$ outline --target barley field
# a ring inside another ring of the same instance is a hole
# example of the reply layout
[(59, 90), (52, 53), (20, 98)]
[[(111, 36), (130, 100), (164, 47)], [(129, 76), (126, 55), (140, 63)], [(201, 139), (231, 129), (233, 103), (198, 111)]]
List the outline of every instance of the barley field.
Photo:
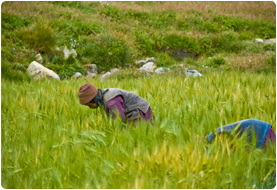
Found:
[[(254, 148), (246, 144), (243, 138), (238, 139), (234, 147), (229, 147), (227, 143), (217, 143), (207, 144), (204, 137), (218, 127), (230, 123), (249, 118), (254, 118), (271, 123), (276, 132), (276, 75), (255, 74), (238, 72), (206, 72), (203, 78), (196, 78), (172, 74), (144, 76), (139, 78), (128, 76), (122, 80), (119, 74), (109, 79), (102, 81), (98, 79), (93, 80), (81, 79), (80, 80), (13, 82), (2, 79), (1, 88), (1, 184), (3, 188), (14, 189), (38, 189), (61, 188), (65, 189), (100, 188), (132, 189), (139, 188), (159, 189), (176, 188), (180, 189), (233, 188), (241, 189), (264, 188), (274, 188), (276, 184), (276, 149), (274, 145), (268, 150)], [(135, 127), (126, 127), (119, 119), (114, 120), (107, 116), (102, 109), (93, 110), (79, 104), (78, 97), (79, 87), (86, 82), (90, 82), (99, 88), (115, 87), (134, 92), (149, 101), (156, 118), (154, 126), (143, 123)]]

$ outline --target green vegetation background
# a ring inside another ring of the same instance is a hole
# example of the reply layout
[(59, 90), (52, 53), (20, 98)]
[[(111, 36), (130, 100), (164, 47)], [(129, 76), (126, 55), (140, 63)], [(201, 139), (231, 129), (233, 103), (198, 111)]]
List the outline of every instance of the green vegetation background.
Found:
[[(85, 75), (86, 71), (82, 65), (87, 64), (96, 64), (101, 72), (116, 67), (133, 67), (136, 60), (144, 60), (148, 57), (156, 57), (158, 67), (170, 67), (178, 63), (184, 63), (194, 67), (201, 71), (203, 65), (222, 70), (237, 70), (255, 72), (276, 72), (276, 61), (275, 44), (258, 44), (251, 42), (256, 38), (268, 39), (276, 37), (276, 5), (272, 2), (106, 2), (102, 1), (88, 2), (53, 2), (3, 2), (1, 14), (1, 45), (2, 77), (21, 80), (29, 64), (34, 60), (37, 53), (42, 55), (46, 67), (55, 71), (62, 79), (69, 78), (76, 72), (80, 72)], [(66, 45), (68, 49), (74, 48), (79, 56), (65, 61), (62, 53), (54, 50), (59, 47), (62, 51)], [(175, 55), (177, 50), (183, 50), (190, 51), (197, 59), (188, 58), (181, 60)], [(213, 57), (209, 61), (208, 57)]]

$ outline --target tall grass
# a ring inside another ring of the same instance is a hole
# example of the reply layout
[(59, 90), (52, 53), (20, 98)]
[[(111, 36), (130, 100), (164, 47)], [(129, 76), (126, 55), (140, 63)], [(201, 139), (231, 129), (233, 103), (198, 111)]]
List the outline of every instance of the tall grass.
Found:
[[(214, 143), (208, 145), (204, 140), (204, 136), (220, 126), (248, 118), (255, 118), (271, 123), (275, 132), (276, 128), (276, 75), (229, 73), (210, 73), (202, 78), (192, 78), (181, 76), (159, 75), (155, 76), (121, 80), (116, 76), (106, 81), (81, 79), (77, 81), (36, 81), (18, 83), (2, 79), (1, 88), (1, 185), (5, 188), (77, 188), (222, 188), (274, 188), (275, 180), (272, 176), (276, 169), (276, 161), (275, 148), (266, 150), (247, 148), (242, 140), (233, 150), (227, 145)], [(99, 88), (116, 87), (132, 91), (149, 101), (156, 118), (154, 126), (143, 124), (125, 129), (120, 120), (113, 120), (105, 114), (103, 110), (91, 110), (87, 107), (81, 106), (78, 101), (78, 89), (84, 82), (91, 82)]]

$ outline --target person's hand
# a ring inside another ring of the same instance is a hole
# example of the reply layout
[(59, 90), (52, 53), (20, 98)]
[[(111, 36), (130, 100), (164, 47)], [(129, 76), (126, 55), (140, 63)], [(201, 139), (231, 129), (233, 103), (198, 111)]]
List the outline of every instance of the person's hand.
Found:
[(209, 135), (206, 135), (205, 138), (205, 140), (207, 140), (207, 136)]

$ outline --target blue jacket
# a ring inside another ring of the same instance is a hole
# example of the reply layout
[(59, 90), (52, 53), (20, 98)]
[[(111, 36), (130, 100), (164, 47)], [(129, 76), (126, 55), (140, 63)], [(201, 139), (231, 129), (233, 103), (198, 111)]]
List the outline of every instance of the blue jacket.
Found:
[[(248, 132), (247, 138), (251, 143), (252, 141), (252, 135), (251, 133), (253, 128), (256, 136), (256, 147), (259, 148), (264, 144), (266, 137), (270, 128), (271, 124), (255, 119), (245, 119), (247, 120), (243, 120), (221, 127), (217, 128), (216, 133), (220, 133), (225, 132), (230, 133), (234, 131), (239, 136), (241, 136), (243, 132)], [(214, 133), (210, 133), (207, 137), (207, 138), (210, 143), (215, 135), (214, 134)], [(233, 130), (236, 129), (236, 131)], [(235, 128), (238, 127), (237, 129)]]

